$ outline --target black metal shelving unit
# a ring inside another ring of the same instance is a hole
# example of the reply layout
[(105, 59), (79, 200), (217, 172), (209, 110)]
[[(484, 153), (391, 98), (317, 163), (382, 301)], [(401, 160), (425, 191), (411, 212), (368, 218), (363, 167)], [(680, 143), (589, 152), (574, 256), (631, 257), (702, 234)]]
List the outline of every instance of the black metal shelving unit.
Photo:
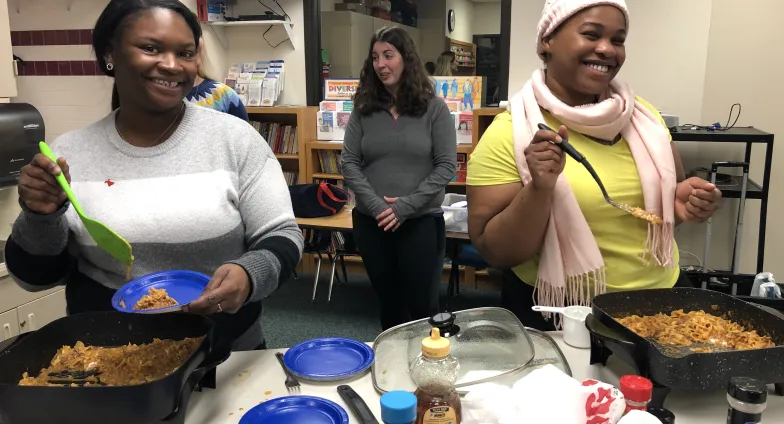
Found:
[[(678, 127), (671, 130), (672, 140), (679, 142), (722, 143), (745, 143), (745, 162), (751, 163), (752, 145), (757, 144), (764, 144), (766, 148), (763, 180), (761, 185), (753, 180), (748, 180), (746, 198), (761, 200), (760, 210), (756, 273), (763, 272), (767, 210), (768, 204), (774, 135), (752, 127), (736, 127), (726, 130), (685, 129)], [(722, 192), (724, 198), (740, 198), (742, 181), (742, 177), (733, 176), (731, 181), (716, 185)]]

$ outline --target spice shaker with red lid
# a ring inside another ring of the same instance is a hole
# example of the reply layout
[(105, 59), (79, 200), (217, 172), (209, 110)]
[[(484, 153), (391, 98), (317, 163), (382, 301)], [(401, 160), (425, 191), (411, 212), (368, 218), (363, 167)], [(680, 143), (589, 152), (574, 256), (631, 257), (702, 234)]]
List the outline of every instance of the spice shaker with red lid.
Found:
[(653, 390), (653, 384), (649, 379), (635, 375), (625, 375), (620, 380), (620, 391), (624, 396), (626, 403), (626, 414), (631, 410), (636, 410), (647, 411), (648, 405), (652, 398)]

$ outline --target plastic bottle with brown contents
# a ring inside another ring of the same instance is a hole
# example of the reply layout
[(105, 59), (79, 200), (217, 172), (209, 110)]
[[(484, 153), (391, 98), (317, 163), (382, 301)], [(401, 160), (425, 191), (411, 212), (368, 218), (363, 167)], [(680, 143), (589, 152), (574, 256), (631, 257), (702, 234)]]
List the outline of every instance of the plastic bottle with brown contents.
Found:
[(412, 379), (418, 388), (415, 393), (417, 400), (417, 416), (415, 424), (461, 424), (461, 405), (460, 398), (454, 386), (459, 368), (458, 360), (450, 354), (450, 341), (446, 338), (441, 338), (439, 328), (433, 328), (430, 336), (422, 340), (422, 354), (412, 363), (410, 372)]

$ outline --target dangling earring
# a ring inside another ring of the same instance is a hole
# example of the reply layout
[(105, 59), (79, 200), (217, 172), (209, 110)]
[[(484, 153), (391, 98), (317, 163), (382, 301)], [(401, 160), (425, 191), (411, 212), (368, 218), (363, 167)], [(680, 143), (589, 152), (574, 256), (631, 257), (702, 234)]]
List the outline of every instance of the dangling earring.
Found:
[(112, 63), (108, 63), (106, 64), (106, 68), (108, 71), (112, 71), (114, 69), (114, 65)]

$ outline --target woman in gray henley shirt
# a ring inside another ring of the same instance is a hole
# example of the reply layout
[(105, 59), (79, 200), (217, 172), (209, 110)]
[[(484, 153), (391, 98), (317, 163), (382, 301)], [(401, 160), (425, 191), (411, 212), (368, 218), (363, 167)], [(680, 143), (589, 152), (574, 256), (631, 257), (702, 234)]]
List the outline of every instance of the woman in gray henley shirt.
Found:
[(347, 185), (355, 192), (357, 205), (353, 212), (354, 237), (370, 279), (379, 299), (381, 324), (383, 330), (408, 321), (431, 316), (439, 310), (439, 292), (445, 249), (444, 219), (440, 206), (444, 197), (444, 189), (456, 173), (456, 136), (454, 122), (444, 101), (437, 97), (410, 36), (400, 28), (383, 28), (373, 36), (354, 100), (354, 107), (345, 134), (342, 155), (342, 171)]

